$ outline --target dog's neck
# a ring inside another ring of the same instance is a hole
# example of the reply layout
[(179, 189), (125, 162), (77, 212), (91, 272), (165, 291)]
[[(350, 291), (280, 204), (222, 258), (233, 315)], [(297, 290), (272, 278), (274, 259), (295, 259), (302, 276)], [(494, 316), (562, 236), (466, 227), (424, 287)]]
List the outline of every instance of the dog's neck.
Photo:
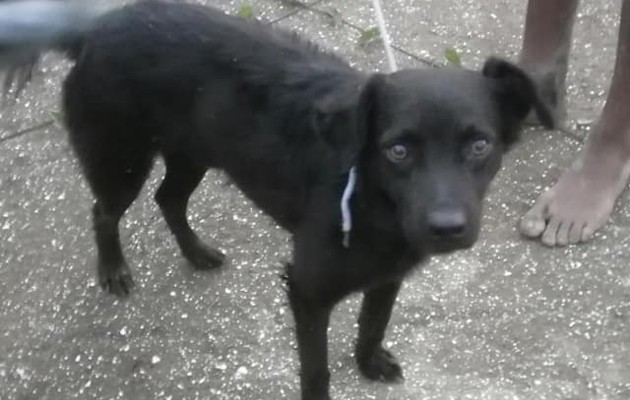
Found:
[(388, 199), (384, 193), (374, 186), (369, 184), (369, 180), (365, 178), (361, 172), (360, 166), (356, 168), (357, 175), (356, 182), (352, 196), (349, 203), (352, 219), (352, 231), (362, 231), (371, 235), (376, 235), (385, 243), (389, 243), (398, 247), (407, 245), (403, 233), (402, 227), (399, 222), (399, 216), (392, 201)]

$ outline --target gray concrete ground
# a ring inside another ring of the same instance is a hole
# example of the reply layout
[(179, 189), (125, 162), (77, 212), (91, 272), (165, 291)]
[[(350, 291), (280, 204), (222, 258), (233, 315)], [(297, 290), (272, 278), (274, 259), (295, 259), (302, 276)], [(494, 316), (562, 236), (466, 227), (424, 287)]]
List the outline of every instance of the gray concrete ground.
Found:
[[(142, 195), (129, 212), (123, 225), (123, 241), (139, 287), (128, 301), (118, 301), (100, 292), (94, 282), (94, 250), (90, 221), (91, 198), (68, 147), (63, 129), (51, 122), (51, 113), (59, 108), (59, 86), (68, 64), (48, 55), (38, 76), (18, 103), (0, 111), (0, 399), (298, 399), (297, 364), (291, 318), (279, 276), (283, 262), (290, 257), (289, 237), (239, 194), (219, 173), (210, 172), (192, 199), (191, 220), (207, 240), (218, 242), (230, 257), (230, 264), (217, 273), (196, 273), (184, 263), (151, 197), (164, 170), (159, 165)], [(630, 399), (630, 199), (624, 196), (610, 224), (588, 245), (551, 250), (521, 239), (514, 226), (539, 193), (570, 164), (603, 103), (612, 68), (620, 2), (585, 0), (578, 15), (569, 81), (569, 132), (526, 130), (522, 144), (506, 158), (505, 167), (491, 190), (482, 237), (475, 249), (432, 261), (407, 282), (395, 311), (386, 342), (405, 367), (406, 383), (388, 386), (361, 380), (351, 357), (358, 295), (341, 305), (334, 315), (329, 338), (334, 399), (515, 399), (617, 400)], [(515, 59), (519, 46), (525, 7), (524, 0), (388, 0), (385, 9), (402, 66), (428, 68), (427, 64), (443, 64), (445, 47), (457, 48), (465, 66), (475, 68), (491, 53)], [(232, 13), (250, 4), (255, 16), (298, 31), (346, 57), (362, 70), (386, 69), (381, 44), (361, 45), (361, 30), (375, 26), (370, 0), (319, 0), (308, 9), (286, 0), (205, 1)]]

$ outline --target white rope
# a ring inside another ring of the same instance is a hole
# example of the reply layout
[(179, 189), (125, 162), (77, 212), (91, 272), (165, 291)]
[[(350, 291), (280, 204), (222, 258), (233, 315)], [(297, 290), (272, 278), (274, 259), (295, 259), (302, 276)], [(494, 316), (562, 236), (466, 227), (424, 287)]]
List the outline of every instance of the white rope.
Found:
[(380, 0), (373, 0), (373, 3), (377, 21), (378, 26), (385, 50), (387, 59), (391, 73), (397, 71), (397, 66), (395, 58), (392, 50), (391, 43), (385, 20), (382, 9)]

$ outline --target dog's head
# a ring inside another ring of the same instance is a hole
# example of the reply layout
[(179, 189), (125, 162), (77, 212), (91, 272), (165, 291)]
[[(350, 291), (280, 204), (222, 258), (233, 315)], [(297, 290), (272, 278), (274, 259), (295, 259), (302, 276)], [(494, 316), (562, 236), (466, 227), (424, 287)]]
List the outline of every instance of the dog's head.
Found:
[(358, 131), (362, 143), (358, 162), (361, 190), (393, 211), (405, 239), (414, 248), (432, 253), (439, 253), (470, 247), (478, 237), (483, 196), (489, 183), (499, 169), (503, 153), (517, 140), (521, 123), (533, 108), (540, 119), (548, 128), (553, 125), (551, 114), (541, 101), (533, 82), (520, 68), (508, 62), (492, 58), (487, 61), (480, 72), (458, 69), (405, 70), (388, 75), (373, 75), (364, 87), (357, 108)]

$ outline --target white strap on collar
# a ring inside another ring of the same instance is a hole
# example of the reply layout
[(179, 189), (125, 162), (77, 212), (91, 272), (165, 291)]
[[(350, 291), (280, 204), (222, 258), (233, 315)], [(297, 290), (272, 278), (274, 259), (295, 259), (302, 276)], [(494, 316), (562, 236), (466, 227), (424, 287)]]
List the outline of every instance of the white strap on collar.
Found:
[(349, 247), (349, 239), (350, 233), (352, 229), (352, 216), (349, 202), (351, 198), (355, 188), (356, 184), (356, 167), (352, 166), (350, 170), (348, 176), (348, 180), (345, 187), (342, 197), (340, 207), (341, 205), (342, 221), (343, 246), (347, 248)]

